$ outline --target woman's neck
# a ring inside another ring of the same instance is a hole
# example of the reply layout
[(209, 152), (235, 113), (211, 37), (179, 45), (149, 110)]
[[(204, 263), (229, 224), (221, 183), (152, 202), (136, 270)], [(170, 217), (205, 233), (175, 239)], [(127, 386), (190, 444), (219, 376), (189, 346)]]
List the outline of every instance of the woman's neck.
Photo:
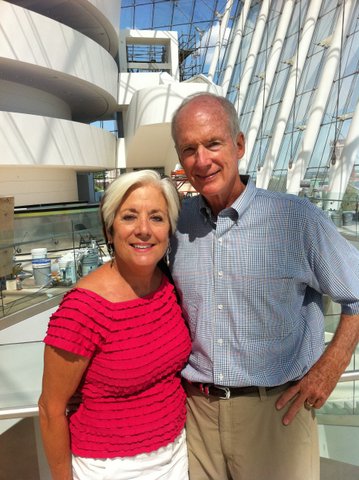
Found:
[(118, 264), (115, 258), (111, 263), (111, 268), (128, 286), (132, 290), (134, 294), (140, 297), (146, 296), (156, 290), (160, 286), (162, 278), (162, 272), (156, 267), (149, 269), (141, 269), (141, 272), (135, 271), (137, 272), (132, 271), (125, 265)]

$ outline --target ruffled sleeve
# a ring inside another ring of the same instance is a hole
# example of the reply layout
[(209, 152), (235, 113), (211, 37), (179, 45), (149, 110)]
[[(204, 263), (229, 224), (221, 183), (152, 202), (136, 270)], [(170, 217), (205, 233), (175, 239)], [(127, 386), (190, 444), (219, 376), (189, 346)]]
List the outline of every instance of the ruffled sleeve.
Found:
[(79, 355), (91, 358), (96, 349), (102, 341), (101, 326), (91, 295), (84, 290), (74, 289), (66, 293), (58, 309), (54, 312), (50, 318), (46, 335), (44, 340), (45, 344)]

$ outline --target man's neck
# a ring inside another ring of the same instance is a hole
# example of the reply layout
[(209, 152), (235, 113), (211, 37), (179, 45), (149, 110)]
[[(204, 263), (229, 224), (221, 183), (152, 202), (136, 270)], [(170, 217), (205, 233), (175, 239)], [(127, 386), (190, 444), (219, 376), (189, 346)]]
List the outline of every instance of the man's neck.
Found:
[(212, 214), (216, 217), (223, 210), (230, 207), (238, 197), (242, 194), (246, 187), (249, 177), (247, 176), (241, 176), (229, 193), (225, 197), (218, 195), (219, 196), (203, 197), (210, 208)]

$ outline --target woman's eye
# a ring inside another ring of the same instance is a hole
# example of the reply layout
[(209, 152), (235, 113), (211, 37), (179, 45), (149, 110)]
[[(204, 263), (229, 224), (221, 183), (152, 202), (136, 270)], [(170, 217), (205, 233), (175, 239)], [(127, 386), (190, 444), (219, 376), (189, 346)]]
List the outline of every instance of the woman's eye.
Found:
[(156, 216), (152, 216), (151, 219), (155, 222), (163, 222), (164, 219), (163, 218), (161, 215), (154, 215)]
[(135, 218), (135, 215), (130, 214), (126, 214), (122, 216), (122, 220), (125, 221), (131, 221), (135, 220), (136, 216)]

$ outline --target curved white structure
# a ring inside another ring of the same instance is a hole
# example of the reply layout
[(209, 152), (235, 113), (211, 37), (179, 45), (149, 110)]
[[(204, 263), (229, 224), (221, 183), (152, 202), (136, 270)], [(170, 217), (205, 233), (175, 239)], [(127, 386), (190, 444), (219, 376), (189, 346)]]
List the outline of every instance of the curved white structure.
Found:
[(18, 205), (28, 205), (50, 203), (60, 203), (78, 200), (76, 176), (77, 171), (94, 171), (110, 169), (114, 168), (114, 161), (116, 149), (116, 138), (110, 133), (95, 127), (76, 122), (42, 116), (8, 112), (0, 112), (0, 142), (2, 154), (0, 158), (0, 176), (1, 195), (10, 196), (15, 196)]
[(8, 2), (52, 19), (77, 31), (82, 33), (93, 40), (111, 54), (114, 58), (118, 51), (119, 16), (120, 14), (120, 2), (109, 0), (65, 0), (17, 0)]
[(222, 94), (221, 89), (210, 82), (182, 82), (141, 89), (134, 94), (130, 103), (126, 116), (126, 158), (127, 166), (133, 168), (148, 168), (159, 167), (164, 169), (165, 173), (169, 174), (178, 161), (171, 135), (171, 123), (172, 115), (183, 99), (192, 94), (200, 92), (208, 92)]
[[(88, 125), (97, 120), (112, 119), (117, 110), (118, 80), (118, 67), (115, 59), (118, 53), (119, 2), (115, 0), (101, 1), (24, 1), (0, 2), (0, 149), (2, 153), (0, 160), (0, 191), (2, 195), (15, 196), (15, 206), (40, 203), (55, 203), (78, 200), (76, 177), (76, 172), (112, 169), (116, 167), (116, 138), (107, 131)], [(29, 169), (32, 165), (37, 174), (29, 175)], [(52, 174), (54, 181), (48, 181)]]

